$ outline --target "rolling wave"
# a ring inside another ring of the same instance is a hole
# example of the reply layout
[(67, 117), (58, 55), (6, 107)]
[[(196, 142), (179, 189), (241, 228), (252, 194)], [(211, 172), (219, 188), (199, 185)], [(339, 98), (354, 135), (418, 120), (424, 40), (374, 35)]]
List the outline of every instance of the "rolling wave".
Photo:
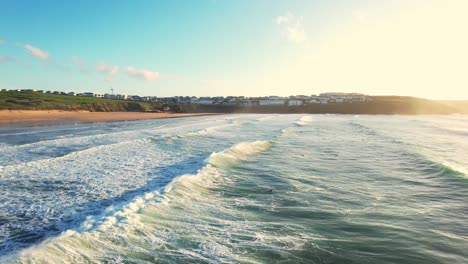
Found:
[(422, 172), (424, 177), (431, 180), (427, 183), (433, 184), (434, 180), (442, 182), (453, 177), (460, 177), (464, 178), (466, 174), (466, 170), (456, 165), (446, 162), (440, 162), (433, 158), (429, 158), (429, 157), (417, 152), (406, 151), (401, 153), (401, 156), (405, 158), (405, 160), (408, 164), (409, 168), (413, 171), (418, 171)]
[[(0, 261), (9, 261), (27, 262), (31, 261), (53, 263), (74, 262), (104, 262), (115, 261), (120, 255), (114, 254), (137, 250), (141, 253), (126, 261), (155, 260), (153, 247), (158, 244), (165, 245), (168, 239), (161, 235), (155, 236), (151, 233), (165, 231), (154, 227), (165, 223), (163, 218), (172, 216), (164, 213), (168, 210), (174, 210), (172, 203), (189, 202), (204, 197), (205, 190), (213, 184), (229, 169), (249, 158), (267, 150), (271, 147), (271, 143), (267, 141), (255, 141), (251, 142), (241, 142), (223, 151), (213, 153), (205, 160), (205, 164), (196, 174), (188, 175), (182, 175), (173, 179), (166, 187), (148, 192), (138, 196), (129, 203), (118, 206), (114, 205), (107, 208), (100, 217), (88, 217), (78, 230), (68, 230), (58, 237), (50, 238), (39, 245), (21, 251), (15, 254), (3, 257)], [(209, 256), (211, 250), (198, 254), (180, 249), (176, 252), (192, 259), (212, 262)], [(151, 223), (144, 224), (143, 220), (149, 216)], [(162, 218), (153, 218), (153, 214), (159, 214)], [(108, 252), (103, 254), (97, 252)], [(217, 254), (215, 251), (210, 254)], [(130, 242), (133, 246), (129, 246)]]
[(446, 128), (435, 126), (430, 126), (428, 125), (424, 127), (426, 127), (432, 130), (437, 131), (441, 134), (444, 135), (450, 134), (459, 136), (466, 137), (468, 136), (468, 131), (462, 129)]
[(214, 126), (203, 129), (197, 131), (184, 133), (182, 134), (173, 136), (173, 135), (158, 137), (153, 137), (151, 136), (147, 138), (149, 140), (154, 143), (159, 142), (162, 140), (167, 140), (182, 139), (192, 137), (200, 136), (204, 136), (212, 134), (218, 131), (222, 128), (225, 128), (235, 126), (240, 126), (240, 124), (235, 122), (232, 122), (234, 123), (224, 125)]
[[(354, 121), (349, 123), (353, 127), (359, 131), (369, 136), (374, 136), (378, 137), (381, 141), (379, 142), (391, 143), (388, 147), (394, 148), (398, 145), (405, 146), (412, 146), (412, 148), (405, 147), (400, 151), (402, 156), (407, 157), (407, 161), (416, 169), (422, 170), (428, 177), (451, 176), (464, 177), (466, 174), (465, 170), (459, 168), (452, 164), (445, 162), (439, 162), (435, 160), (428, 157), (428, 156), (417, 151), (416, 150), (422, 147), (413, 142), (405, 142), (396, 138), (376, 130), (366, 125)], [(390, 148), (386, 151), (392, 151)]]
[[(163, 122), (167, 127), (154, 129), (155, 122), (129, 124), (122, 133), (106, 135), (106, 128), (113, 125), (101, 125), (103, 134), (75, 140), (76, 135), (28, 144), (23, 147), (0, 143), (0, 263), (271, 263), (275, 262), (320, 263), (416, 263), (464, 263), (468, 256), (468, 230), (464, 227), (467, 217), (467, 186), (466, 140), (427, 126), (431, 124), (449, 129), (464, 130), (466, 124), (445, 121), (444, 117), (416, 117), (428, 122), (413, 122), (402, 116), (363, 116), (359, 117), (336, 115), (300, 115), (230, 115), (223, 118), (176, 120)], [(24, 157), (32, 160), (17, 164)]]
[(220, 129), (235, 126), (239, 126), (242, 124), (238, 122), (231, 122), (230, 124), (215, 126), (209, 127), (198, 131), (192, 132), (190, 132), (180, 135), (174, 137), (182, 138), (196, 136), (203, 136), (208, 135), (217, 131)]
[(271, 143), (268, 141), (256, 141), (254, 142), (244, 142), (237, 144), (229, 149), (222, 152), (217, 153), (213, 153), (207, 160), (209, 164), (218, 168), (223, 168), (225, 169), (235, 165), (248, 157), (261, 152), (265, 151), (271, 147)]
[(359, 123), (356, 121), (352, 121), (348, 123), (350, 124), (349, 125), (353, 127), (357, 130), (362, 133), (364, 133), (368, 135), (377, 136), (384, 136), (380, 134), (375, 130), (366, 125)]
[(440, 171), (444, 174), (452, 176), (465, 177), (467, 174), (466, 170), (455, 165), (450, 164), (446, 162), (439, 164)]
[[(2, 231), (0, 235), (0, 254), (16, 248), (20, 248), (49, 236), (56, 234), (81, 222), (85, 216), (98, 213), (102, 208), (151, 183), (154, 174), (162, 167), (176, 163), (180, 158), (169, 153), (153, 151), (155, 147), (148, 147), (145, 139), (104, 146), (100, 146), (44, 161), (34, 161), (20, 165), (13, 165), (0, 168), (1, 180), (2, 203), (0, 204), (1, 218), (11, 224), (2, 225)], [(41, 201), (39, 205), (35, 202), (36, 198)], [(15, 197), (20, 195), (21, 199)]]
[[(101, 146), (107, 146), (140, 140), (148, 135), (156, 133), (162, 133), (166, 130), (174, 129), (178, 129), (182, 127), (191, 127), (188, 125), (184, 125), (168, 128), (164, 125), (153, 127), (149, 129), (143, 129), (128, 131), (115, 132), (103, 134), (84, 136), (69, 138), (62, 138), (52, 139), (15, 146), (4, 144), (0, 144), (0, 158), (3, 162), (3, 166), (12, 165), (17, 165), (26, 164), (32, 161), (37, 161), (46, 162), (51, 159), (61, 157), (89, 149), (96, 150)], [(186, 137), (208, 135), (224, 128), (240, 125), (236, 122), (232, 122), (228, 124), (209, 127), (193, 132), (187, 132), (176, 135), (170, 134), (159, 137), (150, 136), (149, 139), (153, 141), (158, 141), (162, 138), (169, 139), (185, 138)], [(201, 126), (207, 123), (196, 123)]]
[(304, 126), (308, 124), (313, 122), (314, 121), (313, 117), (309, 116), (305, 116), (301, 117), (298, 121), (297, 120), (294, 124), (298, 126)]

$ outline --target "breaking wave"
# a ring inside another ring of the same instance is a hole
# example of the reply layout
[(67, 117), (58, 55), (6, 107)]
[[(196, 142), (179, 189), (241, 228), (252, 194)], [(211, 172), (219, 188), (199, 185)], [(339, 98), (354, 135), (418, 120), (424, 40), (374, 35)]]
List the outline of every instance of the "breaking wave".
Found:
[[(129, 203), (120, 205), (116, 204), (109, 207), (99, 216), (88, 216), (77, 230), (67, 230), (57, 237), (50, 238), (38, 245), (23, 250), (13, 255), (2, 257), (0, 261), (37, 262), (57, 263), (70, 262), (76, 263), (95, 262), (114, 262), (120, 258), (120, 254), (124, 254), (136, 250), (150, 254), (156, 254), (157, 252), (151, 253), (151, 247), (155, 243), (163, 243), (166, 238), (162, 236), (152, 236), (153, 241), (147, 240), (151, 233), (165, 231), (159, 229), (153, 230), (151, 226), (145, 226), (141, 219), (157, 213), (165, 217), (172, 217), (163, 213), (171, 207), (173, 202), (190, 201), (204, 197), (204, 191), (223, 175), (224, 171), (237, 165), (242, 161), (267, 150), (271, 147), (271, 143), (267, 141), (255, 141), (251, 142), (241, 142), (223, 151), (212, 153), (205, 161), (205, 165), (195, 174), (176, 177), (166, 186), (153, 191), (147, 192), (135, 198)], [(210, 258), (187, 251), (180, 250), (180, 254), (189, 254), (191, 258), (210, 262)], [(163, 219), (154, 218), (150, 221), (162, 221)], [(145, 248), (142, 242), (146, 243), (150, 248)], [(153, 213), (144, 212), (140, 212), (147, 209)], [(141, 260), (137, 255), (134, 260)], [(104, 251), (108, 254), (99, 254)]]
[(302, 117), (297, 121), (293, 124), (300, 126), (303, 126), (313, 122), (314, 121), (313, 117), (309, 116), (304, 116)]
[[(156, 121), (126, 124), (102, 124), (98, 131), (91, 130), (79, 135), (75, 133), (51, 132), (26, 141), (7, 136), (0, 139), (0, 263), (325, 263), (351, 263), (356, 261), (372, 263), (414, 263), (422, 260), (431, 263), (463, 263), (468, 256), (467, 230), (462, 228), (467, 218), (467, 141), (451, 132), (428, 128), (425, 123), (409, 122), (406, 117), (385, 116), (297, 115), (253, 115), (241, 114), (221, 118)], [(445, 117), (419, 117), (437, 126), (449, 129), (466, 129), (466, 123), (445, 122)]]
[(208, 164), (212, 165), (218, 168), (227, 168), (235, 165), (241, 161), (253, 155), (257, 154), (266, 150), (271, 147), (271, 143), (268, 141), (256, 141), (254, 142), (243, 142), (235, 145), (227, 150), (218, 153), (214, 153), (210, 155), (210, 156), (207, 160)]
[(452, 175), (453, 176), (464, 177), (468, 174), (467, 173), (466, 169), (458, 167), (458, 166), (446, 162), (442, 162), (444, 163), (438, 164), (439, 166), (440, 171), (444, 174)]

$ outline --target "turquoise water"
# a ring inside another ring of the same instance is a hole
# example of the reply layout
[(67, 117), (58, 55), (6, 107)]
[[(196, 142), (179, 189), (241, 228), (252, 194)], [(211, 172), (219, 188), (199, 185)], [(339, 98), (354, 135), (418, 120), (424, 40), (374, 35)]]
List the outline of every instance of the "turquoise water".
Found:
[(355, 116), (333, 115), (225, 115), (174, 119), (36, 127), (0, 127), (0, 262), (5, 263), (415, 263), (468, 263), (468, 116)]

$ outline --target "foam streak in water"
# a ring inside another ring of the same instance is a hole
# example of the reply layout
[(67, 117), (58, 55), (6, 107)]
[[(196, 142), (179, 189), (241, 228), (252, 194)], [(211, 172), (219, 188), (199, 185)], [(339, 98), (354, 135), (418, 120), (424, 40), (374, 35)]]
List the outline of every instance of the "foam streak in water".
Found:
[(305, 116), (301, 117), (297, 122), (294, 123), (299, 126), (304, 126), (314, 121), (312, 117), (310, 116)]
[[(151, 254), (151, 246), (157, 243), (166, 243), (164, 237), (152, 237), (150, 227), (145, 227), (139, 219), (139, 212), (149, 206), (148, 210), (157, 212), (163, 215), (165, 210), (172, 205), (171, 200), (177, 197), (177, 204), (186, 196), (203, 197), (204, 188), (209, 187), (215, 179), (221, 176), (224, 170), (228, 169), (251, 157), (269, 149), (272, 145), (267, 141), (255, 141), (253, 142), (243, 142), (235, 145), (223, 151), (211, 154), (206, 160), (206, 164), (194, 175), (184, 175), (177, 177), (163, 190), (157, 190), (143, 194), (119, 209), (114, 206), (109, 207), (100, 218), (90, 217), (82, 224), (82, 232), (68, 230), (58, 237), (49, 239), (38, 246), (27, 249), (19, 253), (19, 262), (25, 262), (34, 261), (51, 263), (74, 262), (85, 262), (89, 260), (99, 262), (111, 260), (115, 257), (98, 254), (99, 251), (122, 253), (135, 250)], [(182, 249), (177, 252), (193, 259), (197, 259), (212, 263), (212, 259), (206, 256), (206, 252), (202, 254)], [(146, 246), (142, 245), (140, 239), (152, 238)], [(204, 248), (207, 252), (220, 250), (217, 248)], [(145, 236), (137, 235), (136, 231), (145, 232)], [(133, 246), (124, 246), (129, 242)], [(90, 248), (89, 243), (95, 245)], [(219, 254), (219, 252), (212, 252), (212, 254)], [(188, 201), (193, 198), (187, 197)]]

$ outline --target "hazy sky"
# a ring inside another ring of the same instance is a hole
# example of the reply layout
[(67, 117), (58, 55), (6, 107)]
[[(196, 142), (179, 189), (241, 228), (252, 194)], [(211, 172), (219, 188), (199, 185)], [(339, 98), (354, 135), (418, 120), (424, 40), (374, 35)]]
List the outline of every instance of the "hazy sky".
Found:
[(376, 95), (408, 95), (440, 99), (468, 99), (468, 0), (350, 0), (322, 1), (227, 0), (107, 1), (39, 1), (3, 0), (0, 4), (0, 88), (13, 89), (19, 88), (106, 93), (112, 86), (117, 93), (163, 96), (182, 95), (245, 95), (249, 96), (270, 95), (315, 94), (328, 91), (359, 92)]

